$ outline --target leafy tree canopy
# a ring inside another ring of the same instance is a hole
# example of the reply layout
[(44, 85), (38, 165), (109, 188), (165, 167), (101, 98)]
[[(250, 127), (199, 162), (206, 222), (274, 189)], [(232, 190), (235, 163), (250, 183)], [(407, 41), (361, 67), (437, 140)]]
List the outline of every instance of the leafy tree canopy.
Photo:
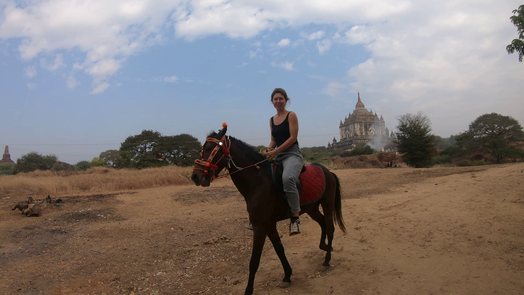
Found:
[[(201, 145), (198, 139), (188, 134), (182, 134), (174, 136), (162, 136), (159, 132), (148, 130), (143, 130), (141, 134), (133, 136), (129, 136), (121, 145), (120, 149), (121, 155), (125, 158), (128, 157), (130, 167), (141, 168), (152, 167), (156, 167), (168, 165), (189, 166), (193, 164), (195, 159), (199, 157)], [(128, 154), (122, 154), (123, 152)]]
[(120, 151), (116, 150), (108, 150), (103, 152), (102, 152), (99, 157), (101, 159), (104, 161), (104, 166), (113, 168), (117, 168), (122, 158)]
[(90, 165), (90, 167), (104, 167), (105, 165), (105, 164), (104, 160), (99, 157), (95, 157), (91, 160)]
[(364, 155), (376, 153), (376, 152), (372, 147), (368, 145), (363, 143), (359, 143), (350, 151), (345, 151), (340, 154), (341, 157), (348, 157), (360, 155)]
[(0, 175), (11, 175), (15, 173), (15, 165), (12, 163), (2, 163), (4, 164), (0, 164)]
[(81, 161), (77, 163), (76, 162), (75, 167), (77, 170), (84, 171), (90, 168), (91, 168), (91, 166), (90, 162), (86, 161)]
[(517, 51), (519, 55), (519, 62), (522, 62), (524, 57), (524, 5), (522, 5), (517, 9), (513, 10), (514, 15), (510, 17), (511, 22), (517, 27), (518, 35), (518, 39), (514, 39), (506, 48), (508, 54), (512, 54)]
[(55, 172), (62, 171), (74, 171), (76, 170), (75, 166), (72, 165), (64, 162), (58, 161), (54, 163), (51, 169), (51, 171)]
[(495, 157), (499, 161), (504, 157), (504, 153), (499, 153), (498, 151), (503, 148), (507, 147), (509, 143), (524, 140), (524, 134), (523, 129), (517, 120), (509, 116), (505, 116), (495, 113), (485, 114), (479, 117), (469, 125), (469, 129), (456, 137), (458, 146), (464, 148), (470, 152), (480, 151), (489, 153)]
[(428, 117), (419, 112), (415, 115), (411, 114), (405, 114), (399, 117), (396, 136), (397, 137), (394, 141), (397, 145), (397, 151), (403, 155), (404, 161), (408, 165), (418, 168), (431, 166), (431, 158), (435, 150), (435, 146), (434, 141), (435, 137), (431, 132), (432, 130), (430, 121)]
[(37, 170), (50, 170), (57, 161), (57, 157), (54, 155), (47, 155), (43, 156), (36, 152), (32, 152), (22, 156), (22, 157), (17, 160), (16, 173), (23, 172), (31, 172)]

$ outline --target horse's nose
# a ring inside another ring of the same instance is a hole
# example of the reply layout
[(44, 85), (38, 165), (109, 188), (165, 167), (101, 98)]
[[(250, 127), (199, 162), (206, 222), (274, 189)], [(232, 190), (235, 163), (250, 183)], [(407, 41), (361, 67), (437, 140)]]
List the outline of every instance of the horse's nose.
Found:
[(197, 176), (194, 172), (191, 177), (191, 179), (195, 184), (195, 185), (199, 186), (201, 183), (200, 178), (199, 180), (198, 174)]

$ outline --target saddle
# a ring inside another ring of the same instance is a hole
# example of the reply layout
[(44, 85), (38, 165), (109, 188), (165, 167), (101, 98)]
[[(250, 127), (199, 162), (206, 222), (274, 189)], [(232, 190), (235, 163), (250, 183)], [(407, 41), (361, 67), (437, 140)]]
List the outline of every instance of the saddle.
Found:
[[(326, 182), (324, 172), (322, 168), (313, 164), (311, 165), (304, 165), (301, 172), (297, 186), (300, 197), (300, 205), (303, 206), (313, 203), (319, 200), (322, 196), (326, 186)], [(283, 201), (286, 201), (285, 194), (283, 190), (283, 185), (282, 178), (283, 168), (281, 164), (271, 164), (272, 178), (276, 190)]]

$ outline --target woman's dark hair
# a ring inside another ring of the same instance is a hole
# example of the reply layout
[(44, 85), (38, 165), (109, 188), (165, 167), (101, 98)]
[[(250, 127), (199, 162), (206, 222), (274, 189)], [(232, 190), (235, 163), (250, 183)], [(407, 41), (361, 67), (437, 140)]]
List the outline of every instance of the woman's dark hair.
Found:
[(287, 103), (290, 100), (287, 95), (286, 91), (282, 88), (275, 88), (272, 93), (271, 96), (271, 102), (272, 102), (274, 95), (278, 93), (283, 95)]

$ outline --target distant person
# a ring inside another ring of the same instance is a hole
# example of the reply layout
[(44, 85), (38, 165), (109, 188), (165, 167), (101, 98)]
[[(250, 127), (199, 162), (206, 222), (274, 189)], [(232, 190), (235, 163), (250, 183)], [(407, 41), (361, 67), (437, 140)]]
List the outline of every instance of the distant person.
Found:
[(284, 192), (291, 211), (290, 235), (300, 234), (300, 219), (299, 221), (300, 205), (299, 194), (296, 183), (298, 180), (301, 170), (304, 165), (304, 160), (297, 141), (299, 128), (298, 119), (296, 113), (286, 109), (289, 99), (285, 90), (281, 88), (276, 88), (271, 95), (271, 101), (277, 112), (270, 120), (271, 140), (267, 150), (263, 152), (265, 157), (269, 159), (275, 158), (276, 162), (282, 163), (283, 169), (282, 179)]

